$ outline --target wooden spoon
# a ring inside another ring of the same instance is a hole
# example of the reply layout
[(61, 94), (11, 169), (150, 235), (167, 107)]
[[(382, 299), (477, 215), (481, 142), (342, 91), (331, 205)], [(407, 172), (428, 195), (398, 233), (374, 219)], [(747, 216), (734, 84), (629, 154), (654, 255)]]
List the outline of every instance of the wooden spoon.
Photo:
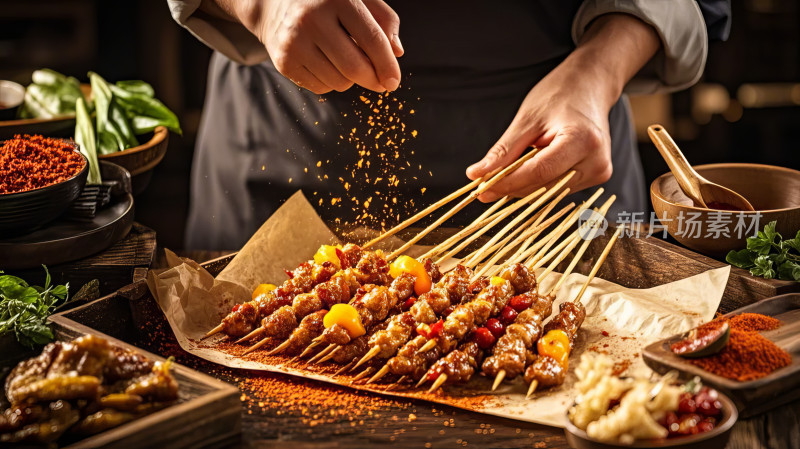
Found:
[[(719, 209), (749, 211), (754, 211), (753, 207), (747, 199), (733, 190), (707, 180), (694, 170), (664, 127), (658, 124), (648, 126), (648, 133), (651, 139), (671, 170), (683, 192), (694, 201), (695, 206), (710, 209)], [(712, 207), (707, 206), (712, 203)]]

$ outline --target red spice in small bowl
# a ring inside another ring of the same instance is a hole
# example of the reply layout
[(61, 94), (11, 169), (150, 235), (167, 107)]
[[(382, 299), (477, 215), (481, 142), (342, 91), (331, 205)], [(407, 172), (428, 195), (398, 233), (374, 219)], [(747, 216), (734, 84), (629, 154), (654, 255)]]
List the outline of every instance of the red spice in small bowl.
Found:
[(28, 191), (63, 182), (77, 175), (83, 168), (86, 162), (83, 156), (75, 150), (75, 145), (67, 140), (52, 138), (48, 138), (38, 135), (15, 135), (13, 139), (6, 140), (0, 148), (0, 194), (8, 194)]

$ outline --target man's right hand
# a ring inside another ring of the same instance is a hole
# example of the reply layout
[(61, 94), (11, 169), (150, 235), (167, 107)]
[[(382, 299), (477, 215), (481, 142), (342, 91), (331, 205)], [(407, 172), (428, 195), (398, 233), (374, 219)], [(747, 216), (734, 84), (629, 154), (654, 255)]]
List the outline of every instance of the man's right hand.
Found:
[(224, 6), (225, 0), (215, 0), (219, 5), (246, 26), (265, 46), (277, 70), (296, 84), (318, 94), (348, 90), (354, 83), (377, 92), (394, 91), (399, 86), (401, 74), (397, 58), (404, 53), (399, 38), (399, 17), (383, 0), (263, 0), (235, 1)]

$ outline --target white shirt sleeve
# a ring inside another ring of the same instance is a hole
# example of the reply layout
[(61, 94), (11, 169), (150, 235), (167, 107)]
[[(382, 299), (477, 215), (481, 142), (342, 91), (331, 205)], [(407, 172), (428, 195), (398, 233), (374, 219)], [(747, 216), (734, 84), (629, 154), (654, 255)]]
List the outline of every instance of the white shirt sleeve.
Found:
[(241, 64), (252, 65), (265, 61), (269, 58), (268, 54), (263, 44), (241, 24), (213, 17), (199, 10), (201, 0), (168, 0), (169, 7), (174, 20), (187, 29), (197, 38), (211, 48), (220, 52), (230, 59)]
[(587, 0), (580, 7), (573, 22), (572, 37), (577, 44), (592, 21), (603, 14), (614, 13), (625, 13), (636, 17), (653, 27), (661, 39), (662, 47), (654, 57), (628, 84), (625, 89), (626, 93), (641, 94), (681, 90), (694, 84), (700, 79), (705, 66), (708, 50), (708, 39), (706, 27), (701, 11), (694, 0)]

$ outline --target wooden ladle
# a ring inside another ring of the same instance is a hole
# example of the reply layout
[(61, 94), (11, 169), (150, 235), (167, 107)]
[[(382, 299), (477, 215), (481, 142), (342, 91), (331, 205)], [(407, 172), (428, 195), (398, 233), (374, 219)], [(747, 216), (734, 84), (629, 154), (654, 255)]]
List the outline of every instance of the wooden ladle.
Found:
[[(658, 124), (648, 126), (648, 133), (651, 139), (671, 170), (683, 192), (694, 202), (697, 207), (746, 211), (754, 211), (753, 207), (747, 199), (733, 190), (707, 180), (694, 170), (664, 127)], [(712, 208), (707, 205), (712, 203)], [(713, 207), (717, 205), (722, 207)]]

